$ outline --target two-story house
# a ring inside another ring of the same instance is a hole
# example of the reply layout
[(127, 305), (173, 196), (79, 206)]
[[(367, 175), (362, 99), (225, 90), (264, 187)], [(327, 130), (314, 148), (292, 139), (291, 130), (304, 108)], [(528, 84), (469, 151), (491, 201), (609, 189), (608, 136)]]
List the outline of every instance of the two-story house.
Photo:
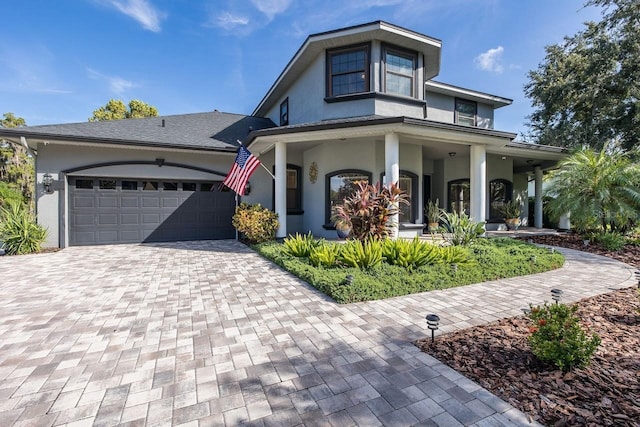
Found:
[(399, 214), (399, 233), (409, 235), (421, 231), (425, 201), (438, 198), (443, 208), (469, 213), (476, 220), (500, 220), (499, 207), (510, 198), (526, 196), (529, 177), (536, 179), (536, 227), (542, 226), (541, 184), (543, 172), (562, 157), (562, 149), (514, 142), (515, 134), (494, 129), (494, 111), (511, 103), (509, 99), (433, 81), (440, 71), (441, 41), (382, 21), (308, 36), (250, 116), (215, 112), (119, 121), (37, 126), (0, 131), (0, 137), (24, 143), (37, 157), (38, 221), (50, 229), (49, 246), (131, 242), (234, 238), (231, 217), (235, 205), (234, 196), (219, 185), (234, 160), (238, 139), (259, 157), (266, 170), (258, 169), (250, 179), (250, 192), (242, 200), (272, 208), (280, 216), (279, 238), (291, 233), (311, 231), (316, 236), (335, 237), (330, 219), (334, 207), (341, 203), (353, 181), (398, 182), (411, 201)]

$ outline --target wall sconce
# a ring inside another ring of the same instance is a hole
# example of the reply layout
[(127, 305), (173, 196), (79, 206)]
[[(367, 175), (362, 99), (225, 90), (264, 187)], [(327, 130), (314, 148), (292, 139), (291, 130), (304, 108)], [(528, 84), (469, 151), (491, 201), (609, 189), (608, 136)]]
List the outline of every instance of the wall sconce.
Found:
[(246, 182), (245, 188), (244, 195), (249, 195), (251, 191), (251, 185), (249, 181)]
[(45, 194), (49, 194), (53, 193), (53, 187), (52, 189), (53, 182), (53, 178), (51, 174), (47, 173), (43, 175), (42, 182), (44, 188)]
[(455, 157), (456, 156), (456, 152), (450, 152), (447, 154), (451, 157)]

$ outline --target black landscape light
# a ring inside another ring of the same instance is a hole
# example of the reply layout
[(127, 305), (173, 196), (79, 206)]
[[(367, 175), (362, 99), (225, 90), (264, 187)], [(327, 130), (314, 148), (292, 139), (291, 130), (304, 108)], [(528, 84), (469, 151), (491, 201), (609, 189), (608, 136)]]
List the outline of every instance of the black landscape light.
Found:
[(348, 286), (352, 284), (354, 279), (353, 275), (347, 275), (344, 281), (344, 283), (347, 287)]
[(434, 314), (430, 314), (426, 316), (427, 326), (428, 324), (428, 329), (430, 329), (432, 334), (432, 342), (434, 342), (435, 332), (435, 331), (439, 329), (439, 325), (440, 319), (438, 315)]
[(551, 289), (551, 298), (558, 304), (562, 297), (563, 293), (564, 292), (560, 289), (554, 288), (555, 289)]
[(521, 308), (521, 310), (524, 314), (524, 315), (528, 316), (531, 312), (531, 309), (528, 307), (523, 307), (525, 308)]

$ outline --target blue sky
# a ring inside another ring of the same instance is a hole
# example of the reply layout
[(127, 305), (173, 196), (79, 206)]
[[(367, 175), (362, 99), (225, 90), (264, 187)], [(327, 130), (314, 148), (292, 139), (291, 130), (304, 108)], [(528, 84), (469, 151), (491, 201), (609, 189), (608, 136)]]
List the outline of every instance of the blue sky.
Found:
[(379, 20), (383, 20), (439, 39), (443, 42), (441, 72), (436, 80), (513, 99), (514, 104), (497, 111), (495, 129), (521, 133), (531, 108), (523, 93), (527, 72), (537, 67), (544, 57), (544, 46), (555, 43), (581, 29), (584, 21), (600, 19), (599, 9), (583, 7), (583, 0), (328, 0), (65, 0), (47, 1), (23, 0), (2, 8), (0, 34), (0, 113), (11, 112), (26, 119), (29, 125), (86, 121), (93, 111), (112, 98), (125, 100), (139, 99), (156, 106), (162, 115), (218, 110), (228, 112), (250, 114), (308, 34)]

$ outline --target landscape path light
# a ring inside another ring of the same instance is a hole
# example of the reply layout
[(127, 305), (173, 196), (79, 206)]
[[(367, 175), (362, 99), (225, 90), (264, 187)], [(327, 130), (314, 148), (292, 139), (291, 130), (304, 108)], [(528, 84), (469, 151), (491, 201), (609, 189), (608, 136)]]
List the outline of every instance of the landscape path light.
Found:
[(554, 288), (555, 289), (551, 289), (551, 298), (558, 304), (562, 297), (563, 293), (564, 292), (560, 289)]
[(435, 331), (439, 329), (439, 325), (440, 319), (438, 315), (434, 314), (430, 314), (426, 316), (427, 326), (428, 324), (428, 329), (430, 329), (432, 334), (432, 342), (434, 342), (435, 335)]

